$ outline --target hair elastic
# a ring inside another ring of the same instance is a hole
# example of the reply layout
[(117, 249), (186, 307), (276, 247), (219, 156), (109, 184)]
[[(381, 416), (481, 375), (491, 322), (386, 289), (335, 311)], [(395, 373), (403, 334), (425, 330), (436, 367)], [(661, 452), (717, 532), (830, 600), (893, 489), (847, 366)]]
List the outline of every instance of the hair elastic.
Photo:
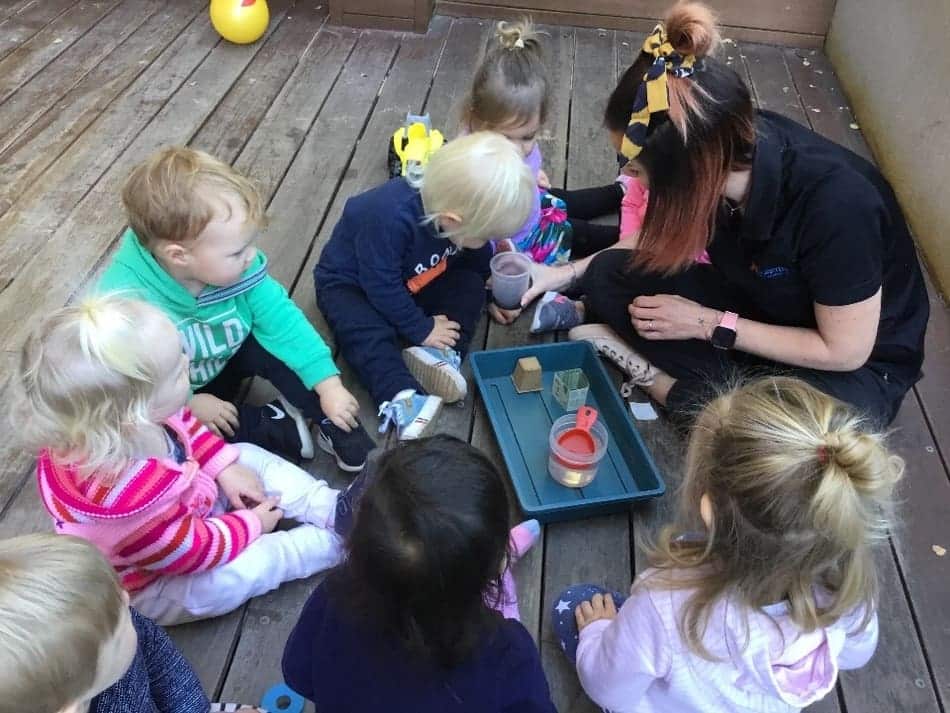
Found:
[(667, 82), (667, 73), (671, 74), (675, 77), (690, 77), (693, 73), (696, 60), (694, 55), (680, 55), (669, 42), (663, 24), (657, 24), (652, 33), (647, 37), (642, 46), (642, 52), (654, 56), (654, 61), (645, 74), (635, 96), (630, 119), (621, 144), (621, 153), (629, 161), (634, 159), (642, 150), (645, 145), (650, 116), (655, 113), (669, 110), (669, 90)]
[(827, 445), (820, 445), (817, 449), (817, 454), (818, 462), (822, 465), (827, 465), (830, 459), (829, 454), (829, 450)]

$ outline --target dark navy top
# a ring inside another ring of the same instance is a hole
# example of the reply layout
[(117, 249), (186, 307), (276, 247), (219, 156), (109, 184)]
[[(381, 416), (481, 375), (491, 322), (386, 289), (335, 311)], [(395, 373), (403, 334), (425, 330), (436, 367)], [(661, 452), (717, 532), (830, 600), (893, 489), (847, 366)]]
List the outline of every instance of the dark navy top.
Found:
[(283, 674), (288, 685), (315, 704), (318, 713), (550, 713), (556, 713), (542, 668), (538, 651), (527, 630), (517, 620), (505, 619), (482, 643), (468, 662), (451, 670), (437, 670), (412, 662), (397, 644), (362, 628), (329, 602), (324, 585), (320, 585), (310, 597), (287, 643), (283, 658)]
[(439, 234), (433, 223), (426, 220), (420, 194), (402, 178), (395, 178), (373, 189), (348, 199), (340, 218), (314, 269), (314, 278), (317, 291), (339, 285), (360, 287), (374, 308), (388, 319), (403, 338), (413, 344), (421, 344), (433, 329), (434, 321), (413, 301), (413, 296), (449, 269), (464, 267), (482, 274), (487, 281), (492, 250), (490, 244), (476, 250), (461, 249)]
[(208, 713), (210, 704), (193, 669), (162, 628), (132, 609), (132, 622), (138, 636), (138, 648), (130, 668), (120, 680), (93, 699), (90, 704), (89, 713)]

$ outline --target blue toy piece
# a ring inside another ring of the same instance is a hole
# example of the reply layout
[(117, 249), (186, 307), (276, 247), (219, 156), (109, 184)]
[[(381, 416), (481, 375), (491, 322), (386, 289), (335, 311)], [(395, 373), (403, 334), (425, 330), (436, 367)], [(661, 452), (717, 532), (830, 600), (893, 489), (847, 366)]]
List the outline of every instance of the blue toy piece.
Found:
[[(563, 342), (552, 344), (473, 352), (468, 358), (521, 507), (527, 516), (546, 522), (574, 519), (627, 510), (633, 501), (661, 496), (665, 491), (664, 482), (623, 401), (593, 348), (585, 342)], [(566, 412), (553, 395), (553, 383), (556, 372), (581, 369), (590, 382), (585, 404), (595, 408), (610, 433), (607, 452), (598, 469), (597, 477), (584, 488), (564, 487), (548, 474), (549, 434), (553, 422)], [(511, 377), (519, 358), (536, 357), (542, 368), (542, 390), (519, 394)]]
[(261, 702), (261, 707), (265, 709), (268, 713), (304, 713), (306, 700), (283, 683), (272, 686), (264, 695)]

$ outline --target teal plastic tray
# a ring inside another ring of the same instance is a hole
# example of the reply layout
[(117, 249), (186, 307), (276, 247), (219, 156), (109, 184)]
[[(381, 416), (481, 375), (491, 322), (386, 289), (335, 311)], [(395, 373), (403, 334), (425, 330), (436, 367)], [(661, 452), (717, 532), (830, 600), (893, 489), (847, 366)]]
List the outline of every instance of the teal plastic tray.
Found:
[[(526, 514), (543, 522), (574, 519), (624, 510), (633, 501), (660, 496), (665, 493), (665, 484), (626, 407), (593, 348), (587, 342), (567, 342), (471, 353), (470, 358), (476, 382), (485, 405), (521, 507)], [(581, 489), (562, 486), (548, 474), (549, 434), (552, 423), (566, 412), (551, 394), (554, 372), (572, 368), (582, 368), (590, 383), (586, 404), (597, 409), (609, 433), (608, 450), (592, 483)], [(532, 356), (538, 359), (543, 370), (542, 391), (520, 394), (515, 390), (511, 377), (519, 358)]]

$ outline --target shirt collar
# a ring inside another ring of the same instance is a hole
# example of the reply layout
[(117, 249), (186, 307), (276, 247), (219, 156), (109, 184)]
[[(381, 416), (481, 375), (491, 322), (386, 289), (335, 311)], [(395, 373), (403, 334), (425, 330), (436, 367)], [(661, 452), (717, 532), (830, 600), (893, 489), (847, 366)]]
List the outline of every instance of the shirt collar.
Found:
[(781, 188), (783, 164), (784, 143), (768, 123), (759, 115), (756, 125), (756, 146), (752, 169), (750, 190), (747, 205), (742, 219), (741, 236), (743, 241), (764, 241), (770, 239)]

